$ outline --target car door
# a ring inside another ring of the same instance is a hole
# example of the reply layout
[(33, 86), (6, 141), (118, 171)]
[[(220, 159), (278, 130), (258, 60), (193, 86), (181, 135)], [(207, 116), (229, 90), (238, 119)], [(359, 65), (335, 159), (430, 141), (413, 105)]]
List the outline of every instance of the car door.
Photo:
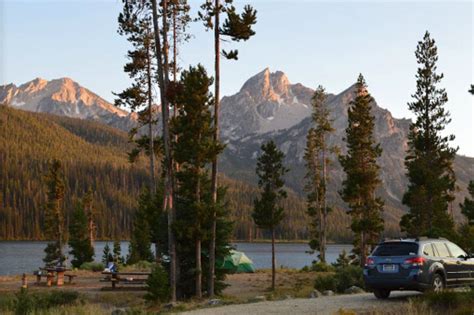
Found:
[(446, 285), (449, 286), (457, 285), (458, 283), (459, 274), (458, 272), (460, 268), (459, 267), (457, 260), (452, 257), (445, 242), (432, 242), (435, 249), (437, 256), (440, 260), (444, 267), (446, 272), (446, 281), (447, 281)]
[(472, 281), (474, 281), (474, 279), (472, 279), (474, 276), (472, 273), (474, 273), (474, 262), (470, 259), (468, 259), (465, 251), (455, 244), (448, 242), (447, 245), (450, 252), (453, 257), (457, 259), (458, 273), (458, 283), (463, 285), (468, 284)]

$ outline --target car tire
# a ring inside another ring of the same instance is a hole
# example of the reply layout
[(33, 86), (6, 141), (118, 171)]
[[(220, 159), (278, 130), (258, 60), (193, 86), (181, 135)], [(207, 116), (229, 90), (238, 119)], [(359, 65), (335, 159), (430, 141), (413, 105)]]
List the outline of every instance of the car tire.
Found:
[(443, 276), (442, 277), (439, 273), (435, 273), (433, 277), (431, 282), (431, 286), (430, 291), (433, 292), (437, 293), (442, 292), (445, 288), (445, 282)]
[(379, 299), (385, 299), (389, 298), (391, 291), (386, 289), (375, 289), (373, 292), (376, 298)]

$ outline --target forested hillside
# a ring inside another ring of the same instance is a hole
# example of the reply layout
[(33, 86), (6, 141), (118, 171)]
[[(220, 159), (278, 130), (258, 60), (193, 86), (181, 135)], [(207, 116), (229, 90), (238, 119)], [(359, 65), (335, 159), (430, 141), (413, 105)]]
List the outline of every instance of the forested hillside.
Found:
[[(65, 204), (68, 215), (73, 211), (76, 202), (90, 188), (94, 193), (94, 203), (98, 213), (98, 238), (129, 237), (132, 216), (140, 189), (146, 184), (147, 176), (146, 161), (140, 161), (134, 165), (129, 164), (126, 153), (130, 148), (126, 133), (98, 123), (65, 117), (21, 111), (5, 106), (0, 106), (0, 194), (0, 239), (41, 239), (43, 235), (42, 227), (43, 217), (42, 206), (45, 200), (45, 188), (43, 177), (47, 173), (48, 161), (55, 158), (63, 162), (67, 186)], [(234, 222), (234, 239), (251, 240), (263, 238), (267, 236), (255, 228), (251, 216), (253, 201), (257, 194), (256, 187), (223, 177), (222, 181), (228, 188), (228, 203)], [(291, 191), (288, 198), (285, 202), (286, 216), (283, 223), (277, 230), (277, 238), (282, 239), (303, 239), (307, 237), (308, 222), (305, 212), (305, 201)], [(330, 217), (330, 240), (342, 241), (350, 238), (348, 216), (341, 210), (335, 210)]]

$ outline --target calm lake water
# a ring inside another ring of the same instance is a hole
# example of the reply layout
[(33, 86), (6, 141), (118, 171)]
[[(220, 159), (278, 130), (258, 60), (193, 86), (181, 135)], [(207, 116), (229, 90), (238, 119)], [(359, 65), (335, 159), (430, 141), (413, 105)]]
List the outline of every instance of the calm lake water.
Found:
[[(9, 275), (25, 273), (30, 273), (43, 265), (44, 250), (46, 242), (0, 241), (0, 275)], [(308, 244), (286, 243), (276, 244), (276, 250), (277, 266), (282, 266), (299, 269), (307, 265), (317, 258), (317, 254), (310, 255), (306, 252), (309, 250)], [(235, 243), (236, 250), (242, 251), (254, 262), (256, 269), (271, 268), (271, 243)], [(328, 262), (334, 262), (340, 253), (345, 249), (348, 253), (352, 249), (352, 245), (329, 245), (326, 254)], [(106, 242), (96, 242), (95, 251), (95, 257), (96, 261), (100, 261), (102, 256), (102, 252)], [(128, 252), (129, 242), (121, 242), (122, 255), (125, 256)], [(110, 242), (108, 246), (113, 246)]]

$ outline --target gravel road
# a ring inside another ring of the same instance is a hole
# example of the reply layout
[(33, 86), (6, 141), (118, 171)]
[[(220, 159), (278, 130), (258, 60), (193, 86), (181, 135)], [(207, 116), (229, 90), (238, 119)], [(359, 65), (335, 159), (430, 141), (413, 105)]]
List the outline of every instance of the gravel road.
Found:
[(360, 311), (366, 311), (376, 309), (393, 309), (407, 302), (409, 297), (415, 296), (419, 294), (414, 292), (398, 292), (392, 294), (390, 299), (386, 300), (377, 300), (373, 295), (368, 293), (348, 295), (341, 295), (308, 299), (290, 299), (279, 301), (232, 305), (208, 308), (191, 311), (182, 314), (203, 315), (212, 315), (223, 314), (230, 315), (234, 314), (238, 315), (247, 314), (290, 314), (294, 315), (305, 314), (332, 315), (340, 309)]

